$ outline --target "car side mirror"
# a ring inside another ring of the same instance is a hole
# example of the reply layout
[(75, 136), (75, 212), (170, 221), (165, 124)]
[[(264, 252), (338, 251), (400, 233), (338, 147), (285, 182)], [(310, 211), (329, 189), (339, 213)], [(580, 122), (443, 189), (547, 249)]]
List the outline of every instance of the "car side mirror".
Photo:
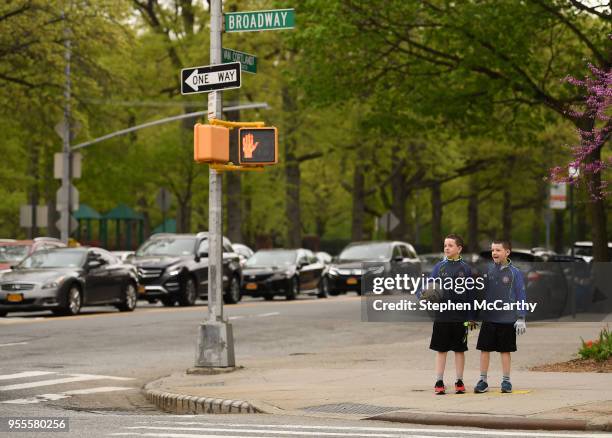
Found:
[(90, 260), (89, 262), (88, 260), (87, 267), (89, 269), (95, 269), (101, 267), (103, 264), (101, 260)]
[(393, 256), (393, 261), (398, 262), (402, 262), (404, 260), (403, 256), (399, 255), (394, 257)]
[(201, 258), (208, 258), (209, 255), (208, 252), (201, 252), (197, 255)]

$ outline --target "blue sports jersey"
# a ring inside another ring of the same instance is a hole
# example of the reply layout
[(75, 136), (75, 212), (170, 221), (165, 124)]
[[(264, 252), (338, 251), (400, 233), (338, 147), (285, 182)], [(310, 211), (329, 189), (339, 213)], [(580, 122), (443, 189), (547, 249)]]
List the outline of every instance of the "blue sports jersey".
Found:
[[(487, 302), (493, 302), (499, 300), (504, 303), (526, 302), (526, 292), (522, 272), (508, 260), (508, 264), (504, 265), (492, 263), (489, 265), (486, 276), (486, 287), (484, 297)], [(506, 323), (514, 323), (518, 317), (525, 317), (527, 310), (520, 309), (516, 311), (512, 310), (497, 310), (483, 311), (480, 316), (483, 321), (488, 321)]]

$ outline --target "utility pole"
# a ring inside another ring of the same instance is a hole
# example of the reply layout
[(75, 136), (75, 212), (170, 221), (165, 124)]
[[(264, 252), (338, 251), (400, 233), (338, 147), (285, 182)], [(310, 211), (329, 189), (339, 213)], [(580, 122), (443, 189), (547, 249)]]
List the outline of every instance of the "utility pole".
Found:
[(70, 32), (67, 23), (66, 11), (62, 11), (62, 17), (65, 26), (64, 30), (65, 64), (65, 77), (64, 98), (65, 102), (64, 111), (63, 138), (63, 156), (62, 183), (63, 199), (60, 210), (60, 234), (62, 242), (67, 243), (70, 235), (70, 231), (71, 192), (71, 147), (70, 149), (71, 135), (70, 123), (71, 117), (71, 47)]
[[(232, 327), (223, 316), (223, 308), (222, 295), (223, 291), (222, 228), (222, 174), (209, 166), (209, 239), (208, 301), (208, 319), (200, 325), (197, 346), (195, 367), (235, 367), (234, 347)], [(222, 64), (222, 0), (210, 0), (210, 64)], [(222, 119), (222, 91), (213, 91), (208, 94), (208, 108), (209, 118)]]

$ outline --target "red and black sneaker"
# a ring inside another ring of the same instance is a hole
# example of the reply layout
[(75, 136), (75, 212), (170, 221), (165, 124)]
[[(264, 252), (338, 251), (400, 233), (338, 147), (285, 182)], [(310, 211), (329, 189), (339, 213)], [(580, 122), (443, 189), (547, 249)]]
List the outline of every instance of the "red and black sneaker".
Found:
[(462, 380), (460, 379), (458, 379), (455, 383), (455, 390), (456, 394), (464, 394), (466, 391), (465, 386)]
[(445, 393), (445, 389), (446, 389), (443, 381), (442, 380), (438, 380), (435, 384), (434, 390), (436, 395), (444, 395)]

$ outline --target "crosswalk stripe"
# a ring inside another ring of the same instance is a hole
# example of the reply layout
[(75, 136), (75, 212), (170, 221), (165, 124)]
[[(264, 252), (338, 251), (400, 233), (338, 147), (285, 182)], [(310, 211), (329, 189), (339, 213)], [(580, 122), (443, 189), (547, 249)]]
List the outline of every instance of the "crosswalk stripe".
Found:
[(21, 345), (26, 345), (29, 343), (27, 342), (14, 342), (16, 343), (12, 343), (0, 344), (0, 347), (5, 347)]
[(308, 431), (304, 430), (300, 431), (282, 430), (256, 429), (217, 428), (189, 427), (168, 427), (146, 426), (132, 426), (125, 429), (140, 430), (169, 430), (174, 431), (201, 432), (238, 432), (236, 431), (247, 433), (263, 433), (275, 435), (294, 435), (323, 436), (362, 437), (364, 436), (382, 438), (396, 438), (400, 435), (396, 433), (391, 434), (387, 433), (354, 433), (343, 431), (345, 432), (327, 432), (319, 430), (315, 431)]
[(53, 401), (68, 398), (74, 395), (83, 395), (99, 393), (119, 391), (131, 390), (136, 388), (124, 387), (99, 387), (95, 388), (68, 391), (56, 394), (43, 394), (21, 399), (2, 401), (0, 403), (11, 404), (34, 404), (47, 401)]
[(97, 375), (81, 374), (72, 374), (71, 377), (47, 380), (18, 384), (0, 386), (0, 391), (6, 391), (24, 389), (69, 383), (92, 380), (125, 380), (134, 380), (131, 378)]
[[(489, 435), (523, 437), (559, 437), (558, 433), (536, 432), (532, 432), (524, 431), (518, 432), (495, 430), (496, 431), (478, 430), (452, 429), (401, 428), (387, 427), (369, 427), (365, 426), (359, 427), (343, 426), (292, 425), (264, 424), (234, 423), (218, 423), (187, 421), (178, 421), (156, 420), (157, 421), (137, 422), (144, 424), (167, 424), (185, 426), (212, 426), (235, 427), (234, 431), (240, 431), (242, 427), (280, 429), (288, 429), (335, 430), (359, 431), (374, 432), (416, 433), (436, 433), (447, 434), (452, 436), (461, 435)], [(603, 434), (581, 433), (570, 433), (563, 434), (563, 438), (602, 438)]]
[(45, 375), (53, 374), (57, 374), (55, 372), (41, 371), (28, 371), (26, 372), (22, 372), (13, 374), (5, 375), (0, 375), (0, 381), (3, 380), (8, 380), (21, 378), (34, 377)]

